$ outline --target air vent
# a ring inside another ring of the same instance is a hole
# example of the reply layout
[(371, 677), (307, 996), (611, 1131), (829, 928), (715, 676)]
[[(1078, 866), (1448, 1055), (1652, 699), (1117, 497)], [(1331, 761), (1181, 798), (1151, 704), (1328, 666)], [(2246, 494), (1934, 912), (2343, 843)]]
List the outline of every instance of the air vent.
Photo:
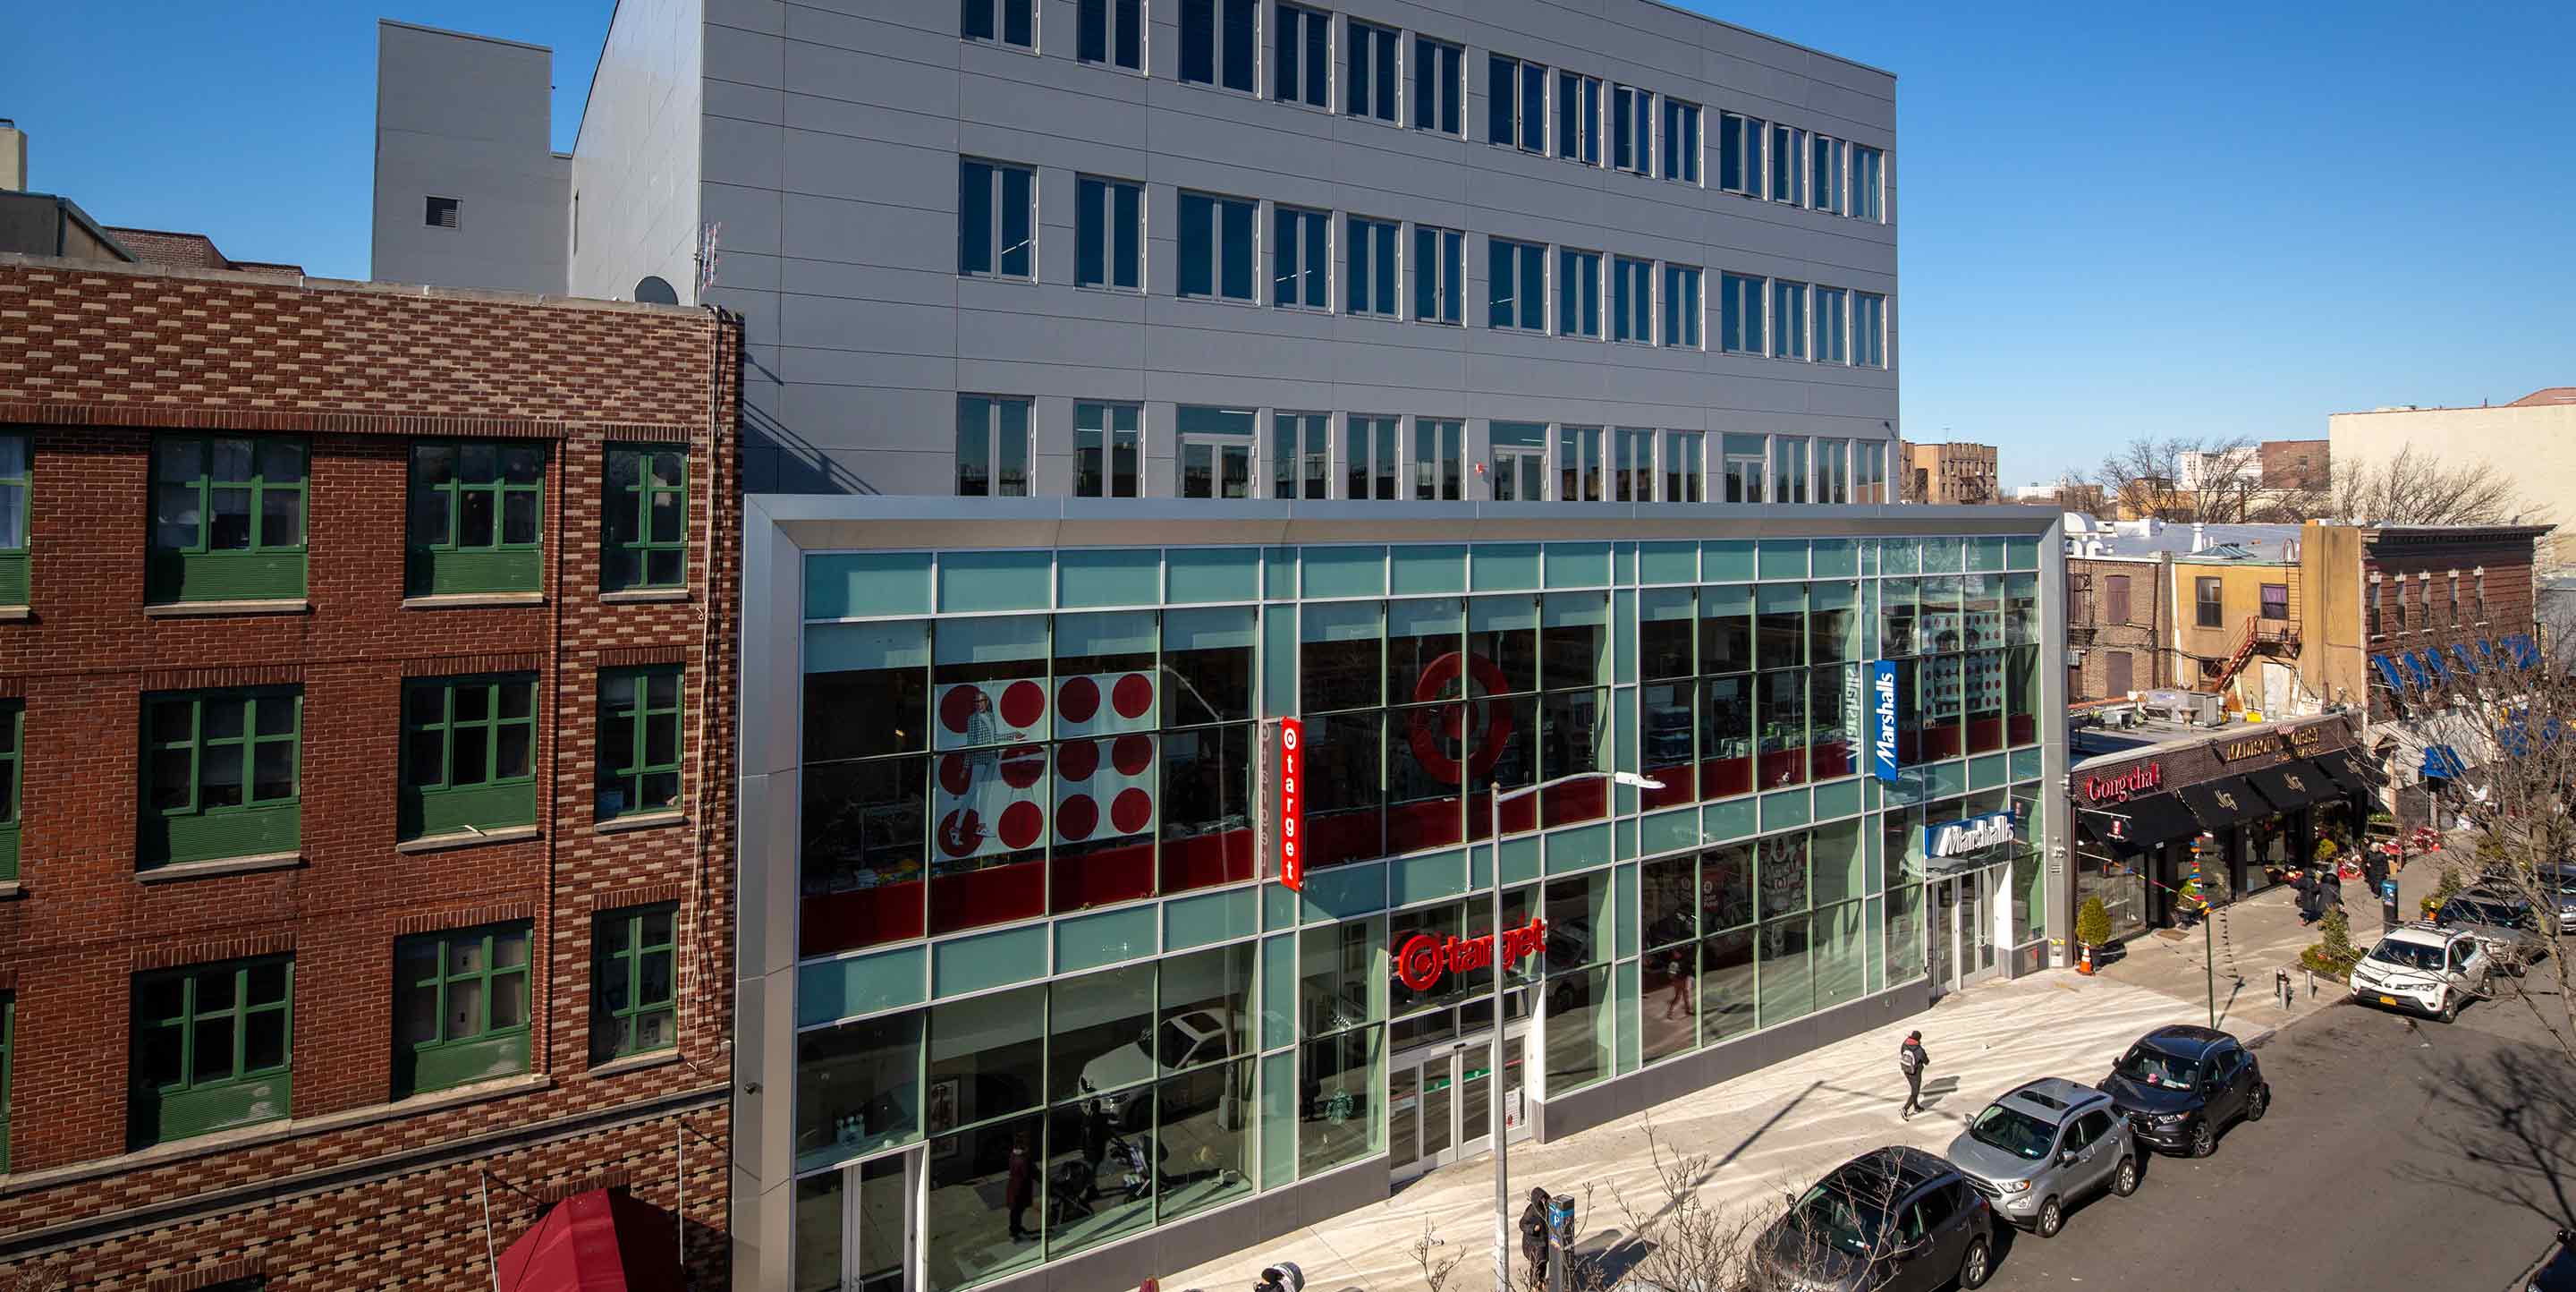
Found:
[(426, 200), (425, 224), (430, 227), (449, 229), (457, 229), (460, 223), (461, 200), (450, 197), (428, 196)]

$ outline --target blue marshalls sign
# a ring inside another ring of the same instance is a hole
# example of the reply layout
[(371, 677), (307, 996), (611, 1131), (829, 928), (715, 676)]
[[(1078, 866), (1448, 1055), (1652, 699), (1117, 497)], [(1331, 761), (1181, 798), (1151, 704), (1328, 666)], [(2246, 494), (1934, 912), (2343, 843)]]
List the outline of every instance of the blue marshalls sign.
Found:
[(1897, 664), (1892, 661), (1880, 661), (1873, 664), (1871, 704), (1871, 744), (1874, 773), (1883, 782), (1895, 783), (1899, 777), (1897, 742), (1898, 687)]

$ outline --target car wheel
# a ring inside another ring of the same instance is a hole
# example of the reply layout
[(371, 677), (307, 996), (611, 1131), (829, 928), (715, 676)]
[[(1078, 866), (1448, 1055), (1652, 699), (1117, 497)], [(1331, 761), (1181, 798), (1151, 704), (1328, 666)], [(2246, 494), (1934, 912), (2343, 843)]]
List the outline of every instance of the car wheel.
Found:
[(1982, 1287), (1991, 1276), (1991, 1251), (1988, 1239), (1982, 1235), (1973, 1239), (1961, 1265), (1958, 1282), (1961, 1289), (1970, 1292)]
[(2437, 1012), (2439, 1019), (2446, 1024), (2455, 1023), (2460, 1011), (2458, 996), (2446, 993), (2443, 998)]
[(2205, 1118), (2194, 1128), (2189, 1147), (2190, 1156), (2197, 1158), (2206, 1158), (2214, 1152), (2216, 1134), (2213, 1122)]
[(2044, 1201), (2035, 1219), (2034, 1232), (2041, 1239), (2054, 1238), (2063, 1228), (2063, 1213), (2060, 1199), (2053, 1196)]
[(2268, 1084), (2257, 1087), (2249, 1103), (2247, 1114), (2247, 1121), (2260, 1121), (2268, 1110), (2270, 1095)]
[(2127, 1197), (2135, 1193), (2140, 1181), (2138, 1164), (2134, 1157), (2123, 1157), (2116, 1171), (2111, 1190), (2116, 1196)]

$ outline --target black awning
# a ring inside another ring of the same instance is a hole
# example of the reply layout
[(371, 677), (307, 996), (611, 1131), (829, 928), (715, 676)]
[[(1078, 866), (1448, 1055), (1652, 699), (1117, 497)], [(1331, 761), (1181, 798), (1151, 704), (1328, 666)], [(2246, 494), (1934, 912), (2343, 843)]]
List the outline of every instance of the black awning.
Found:
[(2321, 754), (2313, 763), (2349, 792), (2367, 794), (2386, 784), (2385, 776), (2372, 761), (2356, 750), (2344, 749)]
[(2290, 811), (2319, 802), (2334, 801), (2344, 797), (2347, 792), (2339, 782), (2313, 761), (2296, 761), (2250, 772), (2246, 777), (2260, 794), (2281, 811)]
[(2248, 785), (2243, 777), (2227, 776), (2196, 784), (2179, 786), (2174, 792), (2204, 829), (2214, 832), (2224, 831), (2248, 821), (2266, 818), (2274, 814), (2275, 808)]
[(2123, 802), (2077, 809), (2077, 820), (2091, 836), (2115, 848), (2136, 851), (2195, 835), (2202, 829), (2189, 810), (2171, 792), (2137, 796)]

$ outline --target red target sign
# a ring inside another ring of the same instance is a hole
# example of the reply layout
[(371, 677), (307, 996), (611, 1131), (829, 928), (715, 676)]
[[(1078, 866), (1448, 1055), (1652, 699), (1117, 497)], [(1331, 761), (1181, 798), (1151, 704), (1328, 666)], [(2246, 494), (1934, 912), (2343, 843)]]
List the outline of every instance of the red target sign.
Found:
[(1277, 745), (1279, 761), (1279, 803), (1277, 827), (1279, 833), (1280, 875), (1283, 885), (1292, 891), (1302, 891), (1303, 862), (1302, 825), (1303, 754), (1304, 750), (1303, 726), (1301, 719), (1289, 718), (1280, 721)]
[(1156, 813), (1154, 794), (1156, 761), (1154, 736), (1132, 733), (1113, 738), (1063, 743), (1056, 750), (1055, 834), (1059, 843), (1074, 843), (1147, 834), (1154, 828)]
[(1463, 771), (1481, 777), (1489, 774), (1508, 746), (1515, 726), (1510, 702), (1499, 697), (1509, 684), (1499, 665), (1480, 655), (1452, 651), (1433, 661), (1423, 672), (1412, 697), (1417, 704), (1430, 704), (1457, 687), (1461, 698), (1429, 708), (1414, 709), (1407, 742), (1418, 765), (1432, 778), (1445, 784), (1460, 784)]
[(1045, 830), (1046, 816), (1041, 785), (1046, 775), (1046, 749), (1033, 744), (1004, 748), (954, 752), (941, 756), (936, 771), (933, 800), (937, 845), (942, 855), (956, 860), (1021, 851), (1038, 845)]

